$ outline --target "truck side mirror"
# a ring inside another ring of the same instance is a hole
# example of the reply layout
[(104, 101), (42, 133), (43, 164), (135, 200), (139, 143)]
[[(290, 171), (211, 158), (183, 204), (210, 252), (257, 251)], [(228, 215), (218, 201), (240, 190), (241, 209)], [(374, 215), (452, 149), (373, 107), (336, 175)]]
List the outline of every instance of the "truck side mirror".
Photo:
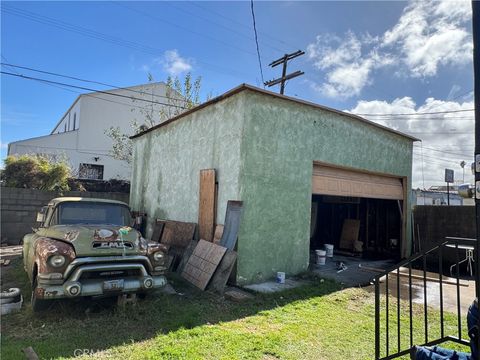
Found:
[(43, 223), (46, 219), (47, 206), (43, 207), (42, 207), (40, 211), (37, 214), (36, 222)]

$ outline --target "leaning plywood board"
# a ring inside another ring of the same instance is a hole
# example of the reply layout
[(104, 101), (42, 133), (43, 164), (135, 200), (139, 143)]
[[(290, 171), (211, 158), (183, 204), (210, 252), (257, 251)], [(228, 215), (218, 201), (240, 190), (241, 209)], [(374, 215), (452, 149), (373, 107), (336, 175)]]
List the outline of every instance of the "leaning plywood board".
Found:
[(227, 207), (225, 219), (224, 230), (220, 241), (220, 245), (225, 247), (231, 250), (234, 250), (237, 241), (241, 218), (242, 213), (243, 209), (243, 201), (235, 201), (229, 200), (227, 203)]
[(162, 234), (164, 228), (165, 222), (157, 219), (155, 223), (154, 228), (152, 235), (151, 240), (156, 242), (160, 242), (162, 235)]
[(213, 276), (207, 289), (223, 294), (226, 285), (234, 267), (237, 257), (237, 253), (231, 250), (227, 250)]
[(180, 275), (183, 271), (188, 261), (188, 260), (192, 254), (198, 243), (198, 241), (196, 241), (192, 240), (187, 247), (183, 253), (182, 257), (176, 270)]
[(164, 226), (161, 238), (161, 243), (169, 246), (173, 246), (181, 248), (186, 248), (194, 236), (196, 227), (196, 223), (191, 223), (175, 221), (166, 220), (162, 222), (164, 222)]
[(208, 169), (206, 170), (200, 170), (199, 202), (199, 212), (198, 216), (199, 234), (200, 239), (204, 239), (207, 241), (212, 241), (213, 239), (215, 216), (215, 169)]
[(360, 221), (353, 219), (345, 219), (343, 223), (342, 229), (339, 246), (340, 249), (344, 249), (353, 250), (355, 242), (358, 240), (359, 231), (360, 227)]
[(223, 247), (201, 239), (189, 258), (185, 267), (182, 273), (182, 277), (200, 289), (204, 291), (222, 259), (227, 249)]

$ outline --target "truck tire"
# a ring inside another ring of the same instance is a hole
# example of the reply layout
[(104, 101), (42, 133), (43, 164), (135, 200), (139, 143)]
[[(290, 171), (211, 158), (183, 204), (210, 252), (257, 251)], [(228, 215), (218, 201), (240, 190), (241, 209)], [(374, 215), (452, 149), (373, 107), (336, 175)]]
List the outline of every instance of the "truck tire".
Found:
[(35, 276), (34, 283), (32, 289), (31, 302), (32, 308), (34, 313), (40, 312), (48, 309), (51, 303), (47, 300), (37, 298), (35, 294), (36, 294), (37, 283), (37, 279)]
[(19, 288), (11, 288), (7, 290), (0, 292), (0, 304), (4, 304), (17, 302), (20, 301), (21, 297), (21, 292)]

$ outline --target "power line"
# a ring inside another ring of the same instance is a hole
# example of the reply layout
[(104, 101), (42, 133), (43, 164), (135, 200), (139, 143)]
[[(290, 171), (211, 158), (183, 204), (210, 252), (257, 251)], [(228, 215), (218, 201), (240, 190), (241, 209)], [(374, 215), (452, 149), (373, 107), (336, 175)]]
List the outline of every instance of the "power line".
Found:
[[(127, 88), (102, 82), (80, 78), (75, 76), (65, 75), (53, 72), (41, 70), (24, 66), (15, 65), (7, 63), (1, 63), (1, 65), (16, 68), (27, 70), (44, 74), (75, 80), (90, 83), (106, 86), (110, 87), (116, 90), (123, 90), (136, 93), (143, 95), (147, 95), (156, 97), (165, 98), (170, 100), (181, 101), (187, 103), (190, 101), (183, 99), (173, 99), (170, 97), (164, 95), (160, 95), (147, 93), (145, 91), (141, 91)], [(22, 75), (16, 71), (15, 71), (18, 75)]]
[[(457, 157), (442, 157), (436, 156), (433, 154), (426, 155), (418, 152), (413, 152), (414, 155), (420, 155), (433, 159), (451, 162), (458, 163), (460, 162), (458, 160), (464, 159), (466, 158), (473, 159), (473, 155), (469, 157), (464, 156), (460, 157), (456, 156)], [(447, 155), (450, 156), (454, 156), (452, 155)], [(417, 149), (421, 150), (420, 148)]]
[(439, 117), (417, 118), (407, 118), (397, 117), (399, 118), (394, 117), (375, 119), (371, 119), (371, 121), (413, 121), (411, 120), (420, 121), (438, 120), (440, 121), (445, 120), (466, 121), (474, 121), (474, 120), (473, 116), (461, 116), (457, 117)]
[(463, 109), (461, 110), (440, 111), (438, 112), (427, 112), (407, 113), (389, 113), (391, 114), (386, 113), (380, 114), (382, 113), (376, 113), (378, 114), (372, 113), (351, 113), (353, 114), (363, 116), (396, 116), (400, 115), (405, 116), (414, 116), (436, 114), (454, 113), (472, 111), (476, 110), (474, 109)]
[(452, 159), (447, 159), (431, 156), (420, 153), (413, 153), (413, 155), (421, 156), (422, 158), (425, 157), (431, 159), (440, 161), (445, 163), (454, 164), (458, 164), (458, 162)]
[(429, 147), (414, 145), (415, 148), (419, 148), (428, 149), (428, 150), (442, 153), (455, 155), (462, 156), (469, 156), (467, 157), (473, 156), (473, 153), (468, 155), (464, 153), (459, 153), (447, 151)]
[(258, 41), (258, 37), (257, 33), (255, 16), (253, 0), (251, 0), (251, 10), (253, 23), (253, 27), (255, 36), (256, 47), (259, 64), (261, 77), (262, 81), (262, 84), (264, 84), (264, 78), (262, 65), (259, 47)]
[(132, 100), (136, 100), (154, 104), (176, 107), (177, 108), (185, 109), (185, 107), (179, 106), (177, 105), (164, 103), (145, 99), (137, 98), (130, 96), (119, 94), (112, 93), (105, 91), (79, 86), (58, 82), (44, 79), (21, 75), (3, 71), (0, 71), (1, 74), (3, 74), (17, 77), (30, 80), (34, 80), (52, 84), (60, 85), (78, 89), (95, 92), (98, 93), (125, 98)]
[[(94, 98), (103, 101), (111, 103), (119, 104), (120, 105), (127, 106), (130, 108), (137, 108), (142, 110), (146, 110), (148, 108), (140, 106), (137, 105), (124, 103), (116, 101), (110, 99), (106, 99), (101, 97), (95, 96), (89, 93), (84, 93), (70, 89), (65, 87), (43, 82), (44, 81), (37, 81), (45, 85), (51, 86), (66, 91), (82, 95), (83, 96)], [(9, 61), (2, 55), (1, 57), (6, 61)], [(18, 72), (14, 70), (18, 75), (23, 75)]]
[[(190, 15), (198, 18), (215, 25), (219, 27), (223, 28), (246, 39), (250, 40), (254, 39), (252, 37), (236, 30), (230, 27), (224, 25), (202, 16), (197, 13), (193, 12), (191, 12), (181, 7), (168, 2), (164, 2), (163, 4), (165, 4), (169, 6), (179, 10)], [(280, 49), (267, 43), (266, 42), (265, 46), (274, 50), (281, 52), (283, 52), (284, 51)]]
[(414, 132), (406, 131), (406, 133), (411, 134), (472, 134), (473, 136), (473, 131), (467, 132), (460, 132), (450, 131), (438, 132), (434, 131)]
[[(113, 44), (151, 55), (158, 56), (165, 51), (150, 46), (127, 40), (99, 32), (75, 25), (59, 20), (36, 14), (28, 11), (6, 6), (2, 2), (2, 12), (12, 15), (24, 18), (28, 20), (55, 27), (67, 31)], [(196, 61), (213, 70), (213, 72), (222, 73), (233, 77), (242, 78), (245, 76), (251, 76), (251, 74), (247, 74), (236, 70), (226, 68), (206, 62), (197, 58)]]
[[(213, 10), (209, 9), (206, 8), (202, 6), (197, 2), (195, 2), (189, 1), (190, 4), (195, 6), (205, 11), (213, 14), (225, 19), (229, 22), (231, 23), (232, 22), (237, 24), (245, 28), (250, 30), (250, 26), (240, 22), (232, 18), (225, 16), (225, 15)], [(272, 36), (264, 32), (260, 31), (258, 32), (265, 37), (266, 37), (278, 42), (279, 43), (289, 48), (296, 47), (295, 45), (289, 44), (282, 40)], [(285, 50), (281, 50), (279, 51), (285, 52)]]
[(125, 8), (142, 15), (146, 17), (150, 18), (156, 21), (160, 21), (168, 24), (183, 30), (197, 35), (198, 36), (210, 39), (219, 43), (225, 46), (231, 47), (233, 49), (250, 54), (251, 56), (256, 54), (252, 52), (241, 48), (236, 46), (231, 43), (220, 40), (213, 37), (209, 35), (204, 34), (180, 25), (165, 19), (157, 17), (147, 12), (125, 5), (123, 2), (111, 2), (114, 4)]

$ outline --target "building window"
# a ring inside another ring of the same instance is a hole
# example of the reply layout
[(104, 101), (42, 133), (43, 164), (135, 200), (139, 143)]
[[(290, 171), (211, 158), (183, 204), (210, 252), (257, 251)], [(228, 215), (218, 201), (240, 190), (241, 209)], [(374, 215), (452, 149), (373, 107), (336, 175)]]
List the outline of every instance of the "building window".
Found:
[(64, 127), (64, 132), (68, 131), (67, 130), (67, 124), (65, 120)]
[(102, 165), (91, 164), (81, 163), (79, 169), (79, 178), (82, 179), (103, 180), (104, 166)]
[(76, 113), (74, 113), (73, 126), (73, 130), (76, 130)]

